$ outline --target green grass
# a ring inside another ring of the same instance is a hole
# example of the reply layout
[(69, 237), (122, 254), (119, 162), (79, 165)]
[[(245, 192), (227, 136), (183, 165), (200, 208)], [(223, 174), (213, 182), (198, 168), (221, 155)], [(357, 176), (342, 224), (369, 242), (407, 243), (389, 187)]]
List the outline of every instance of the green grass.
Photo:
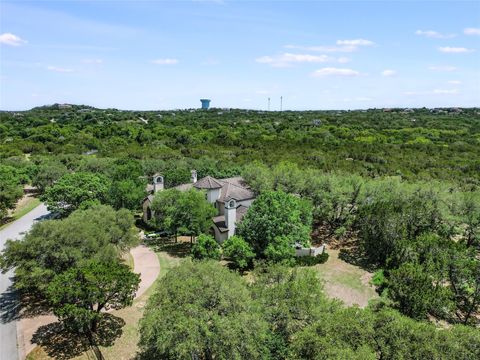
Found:
[(349, 288), (359, 291), (365, 291), (365, 285), (361, 283), (360, 278), (361, 274), (355, 273), (346, 273), (338, 272), (340, 273), (336, 273), (331, 276), (331, 280), (335, 282), (343, 285)]
[(123, 259), (125, 263), (130, 269), (132, 272), (134, 269), (134, 261), (133, 257), (130, 252), (128, 252), (124, 254)]
[(8, 222), (0, 226), (0, 230), (6, 227), (12, 223), (25, 215), (31, 211), (35, 208), (40, 205), (41, 201), (37, 198), (30, 197), (21, 207), (17, 207), (14, 211), (12, 215), (9, 219)]

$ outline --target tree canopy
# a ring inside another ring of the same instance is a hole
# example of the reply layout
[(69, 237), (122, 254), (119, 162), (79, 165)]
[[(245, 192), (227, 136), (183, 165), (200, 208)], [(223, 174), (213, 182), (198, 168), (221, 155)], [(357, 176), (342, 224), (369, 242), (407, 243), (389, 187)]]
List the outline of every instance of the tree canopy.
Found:
[(108, 191), (110, 185), (109, 181), (105, 176), (83, 172), (78, 173), (64, 174), (55, 184), (47, 189), (41, 199), (46, 203), (50, 211), (57, 213), (63, 216), (65, 216), (82, 207), (87, 207), (94, 204), (107, 203)]
[(277, 265), (257, 268), (248, 283), (237, 273), (231, 272), (217, 262), (190, 261), (186, 260), (160, 280), (156, 291), (149, 300), (140, 327), (140, 340), (141, 354), (144, 358), (209, 359), (359, 359), (474, 359), (480, 357), (480, 334), (477, 329), (460, 325), (440, 330), (430, 323), (417, 321), (403, 315), (381, 302), (374, 303), (363, 309), (356, 307), (345, 308), (339, 301), (326, 299), (316, 273), (311, 269), (286, 267)]
[(312, 208), (309, 202), (294, 195), (280, 191), (261, 193), (251, 206), (242, 220), (238, 227), (238, 234), (244, 238), (253, 248), (257, 256), (277, 261), (294, 257), (294, 245), (298, 243), (306, 246), (310, 244), (310, 237), (312, 218)]
[(151, 207), (154, 213), (153, 225), (159, 229), (175, 236), (178, 234), (194, 236), (203, 233), (207, 233), (212, 225), (211, 219), (216, 213), (215, 209), (205, 198), (205, 194), (195, 189), (191, 189), (187, 191), (180, 191), (176, 189), (168, 189), (156, 193)]
[(245, 281), (235, 274), (230, 272), (217, 262), (193, 262), (185, 261), (165, 276), (154, 294), (150, 298), (145, 311), (145, 315), (140, 324), (140, 345), (147, 358), (206, 359), (262, 359), (266, 357), (267, 325), (258, 313), (250, 295)]
[(37, 223), (32, 228), (21, 241), (7, 241), (5, 248), (0, 257), (0, 267), (4, 272), (15, 267), (15, 287), (24, 292), (41, 297), (45, 296), (46, 288), (54, 276), (93, 259), (106, 262), (117, 260), (122, 253), (138, 241), (133, 225), (133, 216), (126, 210), (116, 211), (107, 206), (95, 206), (88, 209), (75, 211), (67, 218), (60, 220), (49, 220)]
[(89, 335), (96, 332), (98, 323), (102, 315), (102, 311), (113, 309), (119, 309), (131, 305), (140, 281), (139, 275), (131, 272), (127, 265), (121, 264), (115, 261), (111, 262), (101, 262), (97, 260), (90, 260), (76, 267), (71, 268), (55, 276), (46, 291), (47, 299), (53, 308), (54, 314), (69, 328), (77, 332)]

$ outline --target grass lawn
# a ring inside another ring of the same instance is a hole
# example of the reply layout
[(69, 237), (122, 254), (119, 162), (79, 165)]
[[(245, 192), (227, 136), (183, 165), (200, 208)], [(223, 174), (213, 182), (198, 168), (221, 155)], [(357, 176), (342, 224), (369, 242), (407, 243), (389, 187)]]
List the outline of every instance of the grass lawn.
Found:
[(339, 250), (328, 249), (329, 257), (327, 263), (316, 265), (315, 267), (324, 283), (325, 291), (328, 296), (332, 298), (336, 298), (341, 300), (348, 306), (356, 304), (363, 308), (368, 305), (368, 301), (378, 297), (374, 287), (370, 284), (370, 280), (373, 274), (368, 272), (357, 266), (349, 264), (338, 257)]
[(41, 203), (39, 199), (34, 197), (29, 196), (25, 196), (18, 204), (17, 206), (11, 215), (7, 218), (7, 222), (4, 224), (0, 226), (0, 229), (7, 227), (10, 223), (20, 218), (32, 210), (36, 207)]
[[(156, 282), (140, 297), (136, 299), (131, 307), (111, 312), (111, 314), (122, 319), (126, 323), (122, 328), (122, 334), (117, 338), (112, 346), (104, 347), (99, 345), (99, 349), (105, 359), (123, 360), (134, 359), (137, 352), (137, 344), (139, 339), (138, 324), (143, 314), (145, 305), (150, 295), (155, 291)], [(174, 257), (165, 252), (157, 252), (160, 264), (160, 271), (159, 278), (163, 277), (170, 269), (178, 264), (182, 259)], [(51, 359), (42, 347), (38, 346), (27, 356), (27, 360), (38, 360)], [(97, 359), (92, 350), (89, 350), (80, 355), (72, 358), (79, 360), (84, 360)]]
[(130, 252), (126, 252), (123, 257), (124, 262), (133, 272), (134, 266), (134, 261), (133, 257)]

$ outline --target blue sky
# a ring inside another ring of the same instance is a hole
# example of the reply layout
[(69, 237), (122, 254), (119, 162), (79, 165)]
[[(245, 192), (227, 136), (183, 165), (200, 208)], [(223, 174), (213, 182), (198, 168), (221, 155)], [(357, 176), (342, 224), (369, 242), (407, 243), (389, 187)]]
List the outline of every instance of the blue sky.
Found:
[(278, 109), (281, 95), (285, 109), (351, 109), (377, 107), (393, 107), (480, 106), (480, 2), (356, 1), (108, 1), (1, 1), (0, 5), (0, 110), (18, 110), (59, 102), (125, 109), (167, 109), (200, 107), (199, 98), (211, 98), (214, 107), (265, 109), (270, 96), (272, 110)]

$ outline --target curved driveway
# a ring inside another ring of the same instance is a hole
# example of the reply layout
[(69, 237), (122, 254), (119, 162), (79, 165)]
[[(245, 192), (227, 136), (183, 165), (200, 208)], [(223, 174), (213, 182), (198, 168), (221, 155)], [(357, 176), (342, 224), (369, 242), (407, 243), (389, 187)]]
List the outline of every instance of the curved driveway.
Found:
[[(17, 345), (17, 326), (15, 317), (16, 303), (15, 296), (11, 288), (13, 271), (10, 271), (5, 274), (0, 273), (0, 360), (15, 360), (19, 359), (19, 355)], [(3, 250), (5, 243), (7, 239), (13, 239), (17, 240), (23, 238), (24, 234), (28, 231), (35, 222), (47, 218), (49, 213), (44, 204), (40, 205), (19, 219), (9, 225), (0, 231), (0, 251)]]

